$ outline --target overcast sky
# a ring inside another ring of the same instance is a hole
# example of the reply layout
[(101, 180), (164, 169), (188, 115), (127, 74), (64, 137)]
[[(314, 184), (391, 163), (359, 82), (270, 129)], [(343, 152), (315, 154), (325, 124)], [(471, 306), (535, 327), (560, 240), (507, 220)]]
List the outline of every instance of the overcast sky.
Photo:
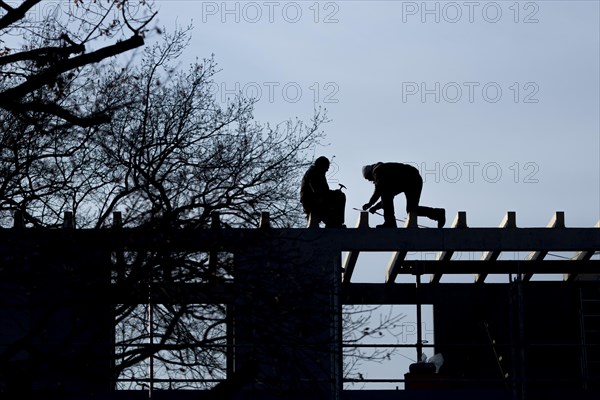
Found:
[[(354, 227), (359, 214), (356, 210), (369, 199), (374, 187), (360, 175), (362, 165), (382, 161), (406, 162), (418, 166), (425, 180), (421, 204), (446, 208), (449, 226), (458, 211), (466, 211), (469, 227), (497, 227), (507, 211), (516, 211), (519, 227), (544, 227), (556, 211), (564, 211), (566, 226), (591, 227), (600, 219), (600, 177), (599, 56), (600, 40), (598, 1), (428, 1), (310, 1), (205, 2), (189, 1), (160, 1), (159, 23), (170, 29), (175, 23), (194, 25), (192, 44), (187, 53), (189, 59), (214, 56), (223, 71), (217, 75), (217, 94), (223, 103), (237, 91), (258, 98), (255, 116), (259, 121), (275, 123), (296, 117), (308, 120), (316, 107), (325, 107), (332, 122), (324, 126), (329, 146), (317, 149), (314, 156), (325, 155), (334, 161), (329, 176), (331, 187), (341, 183), (347, 187), (346, 224)], [(353, 280), (383, 282), (389, 254), (361, 254)], [(397, 218), (405, 218), (405, 200), (403, 195), (396, 198)], [(389, 366), (371, 374), (389, 376)], [(371, 226), (382, 222), (382, 217), (371, 216)], [(420, 218), (420, 225), (435, 226), (435, 222)]]
[[(238, 92), (257, 99), (255, 119), (273, 124), (295, 117), (309, 121), (316, 107), (326, 108), (331, 121), (323, 126), (329, 145), (315, 150), (314, 158), (324, 154), (333, 161), (328, 178), (333, 189), (340, 182), (347, 187), (346, 225), (355, 226), (360, 208), (369, 198), (374, 187), (361, 176), (361, 166), (381, 161), (406, 162), (419, 167), (425, 183), (420, 204), (447, 209), (448, 227), (459, 210), (466, 212), (469, 227), (495, 227), (508, 211), (516, 211), (518, 227), (544, 227), (556, 211), (564, 211), (567, 227), (592, 227), (600, 220), (600, 1), (375, 1), (357, 0), (335, 1), (231, 1), (157, 0), (159, 25), (171, 32), (177, 26), (193, 25), (191, 44), (180, 61), (182, 66), (213, 54), (222, 71), (216, 77), (215, 94), (223, 104)], [(383, 282), (389, 254), (361, 254), (353, 281)], [(48, 0), (40, 6), (43, 16), (67, 0)], [(403, 194), (396, 198), (396, 218), (405, 218), (405, 200)], [(425, 325), (425, 339), (432, 341), (433, 326)], [(421, 217), (419, 224), (433, 227), (436, 223)], [(371, 216), (371, 227), (382, 222), (381, 216)], [(435, 253), (409, 255), (431, 259)], [(393, 370), (395, 378), (406, 371)], [(405, 337), (407, 343), (415, 340), (414, 335)]]
[[(332, 188), (339, 182), (347, 187), (346, 224), (355, 226), (359, 208), (368, 200), (374, 187), (360, 175), (362, 165), (384, 160), (411, 163), (420, 169), (425, 181), (421, 204), (447, 209), (448, 226), (458, 211), (466, 211), (469, 227), (497, 227), (507, 211), (516, 211), (519, 227), (544, 227), (556, 211), (564, 211), (566, 226), (591, 227), (600, 219), (600, 159), (599, 6), (597, 1), (416, 1), (272, 1), (243, 2), (159, 1), (159, 24), (166, 26), (194, 24), (192, 44), (187, 53), (188, 61), (213, 55), (223, 70), (217, 76), (217, 94), (223, 103), (237, 91), (258, 98), (255, 116), (260, 121), (274, 123), (296, 117), (309, 120), (314, 107), (325, 107), (332, 122), (324, 126), (329, 146), (317, 149), (314, 156), (325, 155), (334, 161), (329, 176)], [(354, 280), (380, 282), (384, 280), (388, 255), (360, 256)], [(399, 195), (396, 199), (397, 218), (405, 218), (405, 198)], [(434, 227), (434, 222), (421, 217), (420, 224)], [(382, 217), (371, 216), (371, 226), (382, 222)]]
[[(545, 226), (555, 211), (564, 211), (567, 226), (592, 226), (600, 219), (599, 58), (599, 10), (597, 1), (460, 1), (456, 2), (366, 1), (275, 1), (240, 2), (159, 0), (159, 24), (169, 27), (193, 23), (192, 43), (186, 54), (190, 61), (213, 54), (223, 71), (217, 75), (217, 95), (224, 102), (237, 91), (258, 98), (255, 116), (259, 121), (275, 123), (291, 117), (310, 118), (314, 106), (326, 107), (331, 121), (324, 128), (330, 145), (316, 150), (315, 156), (324, 155), (334, 159), (329, 178), (333, 188), (339, 182), (347, 186), (347, 225), (355, 226), (360, 206), (370, 197), (373, 186), (360, 175), (361, 165), (382, 161), (410, 162), (419, 167), (425, 180), (421, 204), (447, 208), (449, 225), (458, 211), (466, 211), (469, 226), (497, 226), (507, 211), (516, 211), (518, 226)], [(404, 218), (404, 197), (396, 198), (397, 217)], [(434, 222), (424, 219), (420, 224), (434, 226)], [(374, 217), (371, 224), (381, 223), (381, 217)]]

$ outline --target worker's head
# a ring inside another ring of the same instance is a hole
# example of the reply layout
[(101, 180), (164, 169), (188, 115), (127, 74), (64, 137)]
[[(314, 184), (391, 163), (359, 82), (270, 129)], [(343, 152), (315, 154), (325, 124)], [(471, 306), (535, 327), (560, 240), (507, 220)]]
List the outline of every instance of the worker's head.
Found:
[(373, 169), (374, 165), (366, 165), (362, 167), (362, 174), (364, 178), (370, 181), (374, 180), (373, 179)]
[(325, 172), (329, 170), (330, 162), (327, 157), (323, 156), (319, 156), (315, 161), (314, 164), (316, 168), (320, 170)]

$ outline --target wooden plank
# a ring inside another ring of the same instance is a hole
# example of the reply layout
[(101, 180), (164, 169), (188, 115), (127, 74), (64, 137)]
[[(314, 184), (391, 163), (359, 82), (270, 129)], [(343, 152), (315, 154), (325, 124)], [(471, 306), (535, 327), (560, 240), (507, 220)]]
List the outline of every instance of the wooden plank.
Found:
[[(572, 258), (573, 261), (586, 261), (590, 260), (593, 255), (595, 254), (595, 250), (584, 250), (582, 251), (577, 251)], [(578, 276), (578, 272), (570, 272), (572, 273), (567, 273), (563, 275), (563, 280), (567, 281), (571, 281), (575, 280)], [(596, 228), (600, 228), (600, 220), (593, 226)], [(600, 271), (597, 272), (600, 274)]]
[(270, 228), (271, 227), (270, 222), (270, 213), (268, 212), (261, 212), (260, 220), (259, 224), (259, 228), (266, 229)]
[[(354, 251), (350, 251), (347, 253), (342, 266), (342, 283), (349, 283), (351, 280), (358, 258), (360, 251), (356, 250)], [(357, 223), (356, 228), (369, 228), (368, 211), (361, 211)]]
[(23, 212), (21, 210), (17, 210), (14, 212), (13, 221), (13, 228), (23, 228), (25, 227), (24, 218)]
[(63, 221), (63, 228), (66, 229), (74, 229), (75, 227), (75, 222), (74, 218), (73, 213), (72, 211), (66, 211), (64, 212)]
[[(385, 283), (394, 283), (395, 279), (397, 276), (401, 267), (401, 264), (404, 260), (408, 252), (407, 250), (400, 250), (394, 252), (391, 257), (386, 270), (386, 276)], [(405, 223), (404, 228), (418, 229), (417, 218), (416, 213), (408, 213)]]
[[(505, 215), (499, 226), (501, 228), (516, 228), (516, 212), (512, 211), (508, 211)], [(496, 261), (498, 258), (501, 252), (500, 250), (495, 250), (493, 251), (486, 251), (482, 253), (481, 260), (484, 261)], [(487, 277), (488, 273), (480, 273), (475, 275), (475, 283), (483, 283)]]
[[(553, 216), (549, 223), (548, 222), (547, 228), (565, 228), (564, 212), (558, 210)], [(543, 250), (537, 250), (530, 252), (526, 258), (527, 261), (538, 261), (543, 260), (548, 253), (547, 249)], [(531, 273), (520, 274), (523, 281), (529, 281), (533, 274)]]
[[(466, 215), (466, 211), (459, 211), (456, 216), (452, 223), (451, 228), (467, 228)], [(437, 252), (436, 260), (441, 261), (449, 261), (452, 257), (455, 251), (449, 250), (445, 251)], [(430, 279), (430, 283), (439, 283), (441, 279), (442, 275), (440, 272), (439, 274), (431, 275)]]
[(110, 249), (124, 246), (131, 251), (141, 250), (198, 251), (207, 252), (214, 249), (225, 252), (243, 252), (246, 246), (262, 242), (279, 242), (308, 248), (319, 246), (341, 252), (354, 251), (394, 252), (399, 250), (432, 252), (445, 251), (465, 252), (472, 251), (505, 251), (528, 252), (534, 250), (545, 250), (551, 252), (575, 252), (584, 249), (591, 251), (600, 251), (600, 229), (592, 227), (571, 227), (562, 229), (532, 228), (504, 229), (471, 227), (464, 229), (323, 229), (285, 228), (258, 229), (254, 228), (200, 229), (195, 228), (175, 229), (154, 229), (153, 228), (94, 229), (0, 229), (0, 252), (16, 247), (36, 245), (67, 247), (92, 243), (100, 247)]
[(431, 274), (444, 273), (445, 275), (454, 274), (475, 274), (484, 269), (489, 273), (498, 274), (517, 274), (521, 271), (521, 273), (542, 274), (560, 274), (568, 272), (587, 273), (600, 273), (600, 260), (575, 261), (568, 259), (564, 260), (538, 260), (534, 261), (514, 260), (498, 260), (491, 262), (476, 260), (454, 260), (446, 261), (424, 260), (405, 260), (401, 263), (403, 268), (399, 270), (399, 274), (413, 274), (417, 268), (424, 274)]
[(388, 264), (387, 269), (385, 282), (388, 283), (394, 283), (394, 282), (400, 271), (402, 262), (403, 262), (407, 254), (406, 249), (401, 251), (397, 251), (393, 253), (391, 258)]
[[(527, 272), (544, 273), (562, 273), (566, 272), (589, 273), (598, 273), (600, 269), (600, 260), (591, 260), (578, 262), (570, 260), (548, 260), (534, 261), (525, 263), (521, 260), (499, 260), (493, 263), (478, 260), (470, 261), (462, 261), (458, 260), (441, 262), (433, 260), (424, 261), (418, 260), (408, 260), (403, 263), (404, 268), (399, 273), (413, 274), (415, 263), (419, 262), (419, 268), (425, 273), (434, 273), (438, 271), (449, 271), (453, 274), (468, 274), (489, 266), (491, 273), (506, 274), (515, 274), (519, 269), (526, 268)], [(161, 304), (201, 303), (214, 304), (223, 304), (231, 302), (240, 292), (236, 290), (234, 282), (222, 282), (218, 280), (210, 283), (169, 283), (161, 282), (153, 286), (152, 301)], [(351, 283), (343, 286), (343, 292), (354, 291), (363, 286), (371, 288), (369, 292), (354, 296), (357, 304), (390, 304), (380, 298), (401, 288), (398, 292), (402, 295), (410, 295), (411, 299), (405, 304), (414, 304), (415, 283), (396, 283), (392, 285), (381, 283)], [(111, 285), (110, 292), (112, 301), (123, 304), (138, 304), (148, 300), (148, 285), (128, 283), (124, 285)], [(419, 293), (426, 299), (426, 293), (451, 293), (448, 288), (457, 288), (457, 290), (472, 290), (468, 287), (476, 288), (472, 283), (455, 283), (450, 282), (433, 285), (429, 284), (422, 284), (419, 289)], [(530, 284), (544, 284), (553, 285), (564, 284), (564, 281), (550, 281), (548, 282), (531, 282)], [(501, 286), (507, 283), (489, 283), (488, 286)], [(372, 301), (368, 299), (375, 295), (378, 300)]]

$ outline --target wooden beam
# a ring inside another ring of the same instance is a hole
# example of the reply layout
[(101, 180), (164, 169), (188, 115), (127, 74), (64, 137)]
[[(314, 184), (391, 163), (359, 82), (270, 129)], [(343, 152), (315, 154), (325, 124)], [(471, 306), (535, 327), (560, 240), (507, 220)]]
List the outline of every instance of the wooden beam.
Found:
[(66, 211), (64, 212), (63, 221), (63, 228), (66, 229), (74, 229), (75, 227), (75, 223), (73, 213), (72, 211)]
[[(400, 250), (393, 253), (387, 267), (386, 272), (386, 277), (385, 282), (390, 284), (394, 282), (401, 268), (401, 264), (405, 258), (408, 252), (407, 250)], [(416, 213), (408, 213), (405, 223), (404, 228), (418, 229), (417, 218)]]
[[(516, 228), (516, 212), (512, 211), (508, 211), (505, 215), (499, 226), (501, 228)], [(484, 261), (493, 261), (497, 260), (501, 252), (499, 249), (494, 251), (486, 251), (482, 253), (481, 260)], [(488, 275), (487, 273), (480, 273), (475, 275), (475, 283), (483, 283)]]
[[(554, 215), (546, 227), (550, 228), (565, 228), (564, 212), (560, 211), (556, 211)], [(541, 250), (531, 251), (526, 258), (527, 261), (536, 261), (543, 260), (549, 251), (545, 249)], [(533, 274), (531, 273), (520, 274), (523, 281), (529, 281)]]
[[(350, 282), (351, 278), (357, 262), (360, 251), (356, 250), (354, 251), (349, 251), (346, 256), (344, 260), (342, 268), (343, 274), (342, 279), (342, 283), (346, 284)], [(356, 228), (369, 228), (368, 211), (361, 211), (357, 223)]]
[[(595, 250), (586, 250), (582, 251), (577, 251), (572, 258), (572, 260), (577, 261), (586, 261), (590, 260), (593, 255), (595, 254)], [(572, 281), (578, 278), (578, 272), (571, 272), (573, 273), (564, 274), (563, 280), (568, 281)], [(600, 228), (600, 220), (593, 226), (596, 228)], [(600, 271), (597, 272), (600, 274)]]
[[(434, 306), (452, 301), (464, 302), (466, 299), (479, 297), (484, 293), (506, 297), (510, 292), (511, 283), (489, 283), (485, 285), (485, 291), (482, 291), (482, 286), (464, 282), (466, 283), (444, 283), (437, 285), (425, 284), (421, 286), (417, 292), (414, 283), (397, 283), (393, 285), (387, 285), (379, 283), (353, 283), (342, 288), (342, 303), (346, 305), (380, 305), (384, 304), (413, 305), (419, 300), (423, 304), (430, 304)], [(546, 282), (535, 281), (527, 283), (527, 289), (529, 293), (542, 293), (547, 294), (549, 290), (558, 293), (564, 293), (563, 289), (569, 291), (568, 285), (561, 281), (552, 281)], [(580, 282), (577, 286), (595, 285), (592, 283)], [(428, 398), (424, 395), (423, 399)]]
[(568, 259), (566, 260), (538, 260), (534, 261), (514, 260), (498, 260), (491, 262), (476, 260), (454, 260), (446, 261), (424, 260), (404, 260), (402, 263), (402, 269), (399, 269), (399, 274), (414, 274), (417, 269), (424, 274), (435, 274), (439, 273), (450, 274), (475, 274), (485, 269), (487, 273), (500, 274), (518, 274), (520, 270), (524, 273), (537, 274), (559, 274), (568, 272), (573, 273), (600, 273), (600, 260), (575, 261)]
[(388, 264), (387, 269), (385, 282), (390, 284), (394, 282), (400, 271), (402, 267), (402, 263), (407, 255), (406, 249), (401, 251), (397, 251), (393, 253)]
[[(466, 211), (459, 211), (456, 216), (450, 228), (467, 228), (466, 215)], [(436, 260), (441, 261), (449, 261), (452, 257), (455, 251), (450, 250), (438, 252), (436, 256)], [(430, 279), (430, 283), (439, 283), (443, 274), (439, 274), (431, 275)]]
[(249, 228), (207, 229), (190, 228), (180, 229), (153, 229), (145, 228), (101, 229), (44, 230), (40, 229), (0, 229), (0, 252), (11, 247), (28, 247), (41, 242), (45, 246), (71, 246), (90, 243), (108, 249), (124, 246), (131, 251), (159, 250), (208, 252), (214, 249), (225, 252), (240, 252), (248, 245), (268, 241), (277, 241), (304, 246), (314, 243), (339, 252), (354, 251), (390, 252), (404, 250), (409, 252), (420, 251), (453, 251), (458, 252), (481, 251), (507, 251), (526, 252), (536, 250), (544, 250), (552, 252), (575, 252), (584, 249), (591, 251), (600, 251), (600, 229), (589, 227), (573, 227), (561, 229), (535, 228), (504, 229), (494, 228), (444, 229), (326, 229), (280, 228), (263, 229)]
[(25, 227), (24, 218), (23, 212), (21, 210), (17, 210), (14, 212), (13, 221), (13, 228), (23, 228)]
[(270, 213), (268, 212), (261, 212), (260, 222), (259, 223), (259, 227), (265, 229), (270, 228)]
[[(472, 261), (449, 261), (441, 262), (433, 260), (424, 261), (418, 260), (409, 260), (404, 262), (400, 273), (414, 274), (415, 263), (419, 263), (419, 268), (425, 273), (434, 273), (440, 271), (450, 271), (454, 274), (469, 274), (490, 266), (490, 273), (507, 274), (514, 274), (520, 269), (535, 273), (598, 273), (600, 269), (600, 260), (577, 261), (569, 260), (546, 260), (526, 262), (519, 260), (499, 260), (493, 263), (478, 260)], [(217, 280), (210, 283), (158, 283), (153, 286), (151, 297), (153, 302), (161, 304), (201, 303), (212, 304), (230, 304), (240, 293), (235, 282), (223, 282)], [(415, 304), (415, 283), (396, 283), (392, 285), (381, 283), (350, 283), (342, 287), (344, 297), (343, 304), (396, 304), (391, 299), (400, 296), (407, 299), (397, 304)], [(148, 301), (149, 292), (146, 284), (111, 284), (111, 302), (122, 304), (140, 304)], [(443, 297), (452, 294), (454, 289), (459, 290), (482, 290), (472, 283), (449, 283), (422, 284), (419, 289), (423, 304), (427, 304), (431, 295)], [(563, 285), (564, 281), (550, 281), (546, 282), (532, 281), (524, 284), (529, 285)], [(487, 283), (486, 286), (506, 286), (508, 283)], [(352, 292), (351, 301), (347, 296)]]

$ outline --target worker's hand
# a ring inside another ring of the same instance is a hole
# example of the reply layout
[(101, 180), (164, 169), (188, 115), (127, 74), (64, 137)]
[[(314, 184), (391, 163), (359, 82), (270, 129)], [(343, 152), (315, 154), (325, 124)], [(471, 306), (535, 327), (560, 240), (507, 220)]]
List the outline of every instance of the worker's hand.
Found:
[(376, 213), (376, 211), (377, 211), (382, 208), (382, 207), (381, 203), (379, 203), (375, 205), (369, 209), (369, 212), (372, 214)]
[(367, 203), (362, 206), (363, 211), (367, 211), (370, 208), (371, 204), (369, 203)]

